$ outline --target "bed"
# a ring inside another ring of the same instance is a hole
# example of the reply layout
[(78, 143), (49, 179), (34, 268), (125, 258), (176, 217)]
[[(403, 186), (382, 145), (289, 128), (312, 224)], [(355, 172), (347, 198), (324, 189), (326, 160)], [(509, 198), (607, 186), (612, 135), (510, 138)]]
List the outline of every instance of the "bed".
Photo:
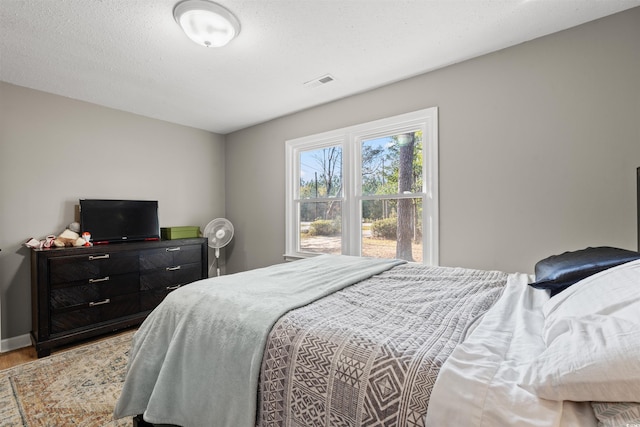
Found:
[(634, 426), (640, 418), (640, 253), (599, 247), (552, 256), (537, 263), (535, 275), (445, 267), (433, 267), (400, 261), (326, 255), (193, 283), (171, 293), (143, 324), (134, 336), (125, 383), (113, 417), (134, 416), (141, 423), (188, 426), (305, 426), (538, 426)]

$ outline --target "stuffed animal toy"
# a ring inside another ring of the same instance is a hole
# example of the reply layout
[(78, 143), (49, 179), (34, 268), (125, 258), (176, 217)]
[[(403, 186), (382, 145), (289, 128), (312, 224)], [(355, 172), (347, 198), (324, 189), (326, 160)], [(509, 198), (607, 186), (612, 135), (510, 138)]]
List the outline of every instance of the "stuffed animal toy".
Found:
[[(39, 249), (54, 247), (90, 246), (93, 244), (89, 242), (90, 234), (86, 233), (83, 233), (83, 237), (79, 237), (80, 225), (78, 222), (73, 222), (67, 226), (67, 227), (59, 236), (49, 235), (44, 239), (38, 240), (31, 238), (24, 243), (24, 245), (30, 248)], [(86, 235), (87, 238), (82, 238)]]
[(68, 229), (76, 233), (80, 234), (80, 229), (81, 231), (80, 225), (81, 224), (77, 222), (73, 222), (69, 224), (67, 228)]
[(77, 222), (69, 224), (69, 225), (61, 234), (57, 236), (53, 242), (53, 246), (60, 247), (83, 246), (87, 243), (83, 238), (79, 236), (80, 226)]

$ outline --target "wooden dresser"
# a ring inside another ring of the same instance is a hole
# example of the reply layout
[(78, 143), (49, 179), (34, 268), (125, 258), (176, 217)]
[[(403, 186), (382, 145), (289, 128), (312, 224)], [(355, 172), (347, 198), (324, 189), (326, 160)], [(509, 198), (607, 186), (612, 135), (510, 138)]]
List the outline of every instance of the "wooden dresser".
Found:
[(208, 246), (205, 237), (174, 240), (123, 243), (74, 248), (32, 249), (31, 264), (32, 324), (32, 340), (39, 357), (48, 356), (52, 348), (120, 329), (139, 325), (169, 292), (194, 281), (208, 277)]

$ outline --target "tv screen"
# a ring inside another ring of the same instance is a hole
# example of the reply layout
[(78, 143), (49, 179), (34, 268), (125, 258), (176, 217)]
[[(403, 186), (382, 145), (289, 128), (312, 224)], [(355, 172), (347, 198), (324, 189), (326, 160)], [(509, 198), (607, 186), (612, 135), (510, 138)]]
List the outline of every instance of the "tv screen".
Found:
[(91, 241), (95, 244), (146, 240), (156, 240), (160, 239), (158, 215), (158, 201), (133, 200), (80, 199), (80, 208), (81, 231), (90, 233)]

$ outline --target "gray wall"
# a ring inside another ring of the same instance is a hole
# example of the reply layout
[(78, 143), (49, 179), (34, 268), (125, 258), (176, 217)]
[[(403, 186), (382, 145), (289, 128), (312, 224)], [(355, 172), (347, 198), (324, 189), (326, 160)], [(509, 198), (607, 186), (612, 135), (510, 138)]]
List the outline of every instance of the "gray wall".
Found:
[(635, 172), (640, 162), (640, 7), (629, 11), (342, 100), (227, 135), (226, 213), (237, 229), (227, 266), (231, 272), (282, 262), (285, 244), (284, 215), (285, 172), (284, 141), (290, 139), (432, 106), (439, 106), (440, 154), (440, 265), (532, 272), (536, 261), (548, 255), (593, 245), (610, 245), (636, 250), (636, 211)]
[(30, 237), (40, 238), (48, 234), (59, 234), (74, 218), (74, 207), (80, 198), (146, 199), (159, 201), (160, 226), (199, 225), (202, 229), (210, 219), (224, 215), (224, 136), (168, 123), (0, 82), (0, 276), (0, 286), (2, 338), (6, 339), (28, 334), (31, 329), (30, 306), (30, 251), (21, 245)]

